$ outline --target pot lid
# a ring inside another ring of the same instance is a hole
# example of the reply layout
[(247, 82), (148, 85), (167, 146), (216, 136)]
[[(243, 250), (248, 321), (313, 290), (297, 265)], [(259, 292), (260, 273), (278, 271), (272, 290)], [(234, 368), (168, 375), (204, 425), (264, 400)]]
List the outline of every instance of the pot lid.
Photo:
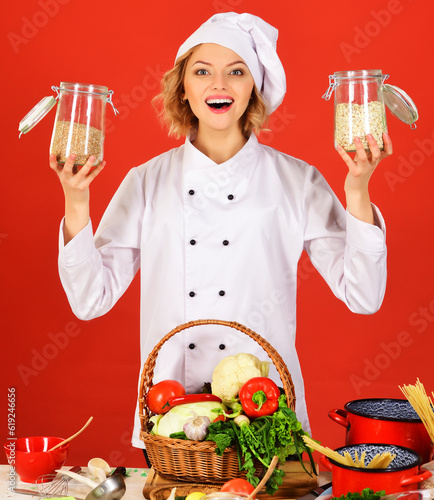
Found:
[(413, 101), (405, 91), (395, 86), (388, 84), (383, 84), (383, 93), (385, 104), (395, 116), (405, 123), (409, 124), (412, 128), (416, 128), (415, 123), (419, 117), (417, 108)]
[(28, 132), (43, 119), (56, 104), (56, 98), (53, 96), (46, 96), (34, 106), (20, 122), (19, 127), (20, 136)]

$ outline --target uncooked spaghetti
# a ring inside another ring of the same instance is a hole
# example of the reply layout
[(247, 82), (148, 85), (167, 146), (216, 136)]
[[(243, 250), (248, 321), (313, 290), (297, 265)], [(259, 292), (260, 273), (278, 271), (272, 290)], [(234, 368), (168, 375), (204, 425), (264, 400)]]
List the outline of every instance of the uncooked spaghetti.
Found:
[(365, 456), (366, 452), (364, 450), (359, 459), (356, 449), (354, 459), (348, 451), (345, 451), (343, 455), (338, 452), (327, 447), (323, 446), (304, 434), (303, 439), (308, 446), (313, 449), (322, 453), (329, 458), (341, 464), (353, 467), (362, 468), (370, 468), (374, 469), (387, 468), (396, 456), (388, 452), (379, 453), (373, 457), (369, 463), (365, 465)]
[(406, 385), (399, 387), (418, 415), (425, 427), (428, 433), (432, 443), (434, 443), (434, 407), (433, 402), (434, 396), (434, 392), (431, 393), (432, 397), (428, 396), (423, 385), (418, 378), (415, 385)]

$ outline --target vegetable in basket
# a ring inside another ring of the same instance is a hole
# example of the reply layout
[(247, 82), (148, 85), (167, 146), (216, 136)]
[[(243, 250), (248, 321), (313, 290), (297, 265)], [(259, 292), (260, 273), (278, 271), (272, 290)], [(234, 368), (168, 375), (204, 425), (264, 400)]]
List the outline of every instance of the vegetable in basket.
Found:
[(208, 417), (212, 423), (219, 411), (226, 410), (225, 406), (221, 403), (214, 401), (203, 401), (201, 402), (185, 404), (173, 407), (167, 413), (151, 416), (150, 421), (154, 423), (151, 433), (169, 438), (172, 434), (179, 433), (184, 433), (183, 428), (189, 419), (196, 416)]
[(212, 394), (219, 396), (226, 405), (231, 405), (236, 401), (239, 391), (243, 384), (252, 378), (262, 376), (267, 377), (269, 372), (269, 362), (265, 361), (261, 361), (254, 355), (247, 353), (238, 353), (238, 354), (225, 357), (215, 366), (212, 378)]
[[(255, 459), (261, 463), (265, 468), (269, 467), (274, 456), (278, 455), (280, 463), (284, 463), (287, 458), (296, 454), (305, 471), (309, 474), (304, 465), (302, 458), (302, 453), (307, 452), (313, 470), (316, 475), (316, 470), (311, 451), (301, 437), (307, 434), (303, 429), (295, 414), (286, 404), (286, 397), (283, 393), (279, 399), (279, 408), (271, 415), (261, 416), (250, 422), (247, 416), (242, 415), (232, 420), (214, 422), (209, 425), (206, 439), (216, 442), (216, 453), (221, 456), (226, 448), (235, 445), (238, 453), (239, 469), (247, 471), (246, 478), (252, 485), (256, 486), (260, 480), (255, 476), (256, 470)], [(274, 493), (283, 482), (284, 471), (276, 468), (266, 484), (266, 492), (270, 495)]]
[(206, 416), (199, 416), (195, 414), (191, 418), (187, 419), (187, 420), (183, 427), (183, 431), (188, 439), (196, 441), (202, 441), (207, 436), (208, 428), (211, 422), (210, 418)]
[(188, 394), (180, 396), (169, 398), (167, 404), (168, 408), (180, 405), (200, 402), (204, 402), (208, 401), (221, 403), (223, 401), (219, 397), (212, 394), (202, 393), (198, 393), (196, 394)]
[(155, 414), (160, 414), (168, 412), (171, 407), (166, 406), (169, 399), (178, 396), (185, 395), (185, 389), (181, 383), (175, 380), (166, 379), (152, 386), (149, 390), (146, 397), (146, 403), (151, 412)]
[(245, 414), (251, 418), (255, 418), (266, 415), (271, 415), (278, 409), (279, 403), (280, 391), (276, 383), (268, 377), (255, 377), (248, 380), (241, 388), (239, 392), (240, 403)]

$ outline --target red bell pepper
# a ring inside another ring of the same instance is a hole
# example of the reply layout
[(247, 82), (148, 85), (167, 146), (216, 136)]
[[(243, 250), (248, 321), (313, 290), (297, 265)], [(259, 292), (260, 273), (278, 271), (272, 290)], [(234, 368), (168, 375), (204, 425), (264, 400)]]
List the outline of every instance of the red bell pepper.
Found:
[(239, 397), (245, 414), (249, 417), (254, 418), (266, 415), (272, 415), (278, 408), (279, 404), (278, 400), (280, 396), (280, 390), (273, 380), (267, 377), (253, 377), (246, 382), (241, 388), (239, 392)]
[(196, 394), (189, 394), (178, 396), (176, 396), (169, 398), (165, 406), (169, 406), (171, 408), (179, 405), (192, 403), (203, 402), (209, 401), (222, 402), (221, 398), (215, 395), (207, 393), (200, 393)]
[(227, 421), (227, 417), (225, 415), (221, 414), (217, 416), (213, 421), (214, 422), (223, 421)]

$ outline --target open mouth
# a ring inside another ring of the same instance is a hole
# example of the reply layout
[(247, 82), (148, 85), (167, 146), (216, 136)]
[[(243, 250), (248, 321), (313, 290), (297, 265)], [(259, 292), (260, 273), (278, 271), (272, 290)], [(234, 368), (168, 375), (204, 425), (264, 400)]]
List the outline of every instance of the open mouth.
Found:
[(218, 110), (226, 109), (228, 108), (232, 105), (233, 101), (232, 99), (222, 98), (224, 99), (210, 99), (206, 100), (206, 104), (211, 108)]

